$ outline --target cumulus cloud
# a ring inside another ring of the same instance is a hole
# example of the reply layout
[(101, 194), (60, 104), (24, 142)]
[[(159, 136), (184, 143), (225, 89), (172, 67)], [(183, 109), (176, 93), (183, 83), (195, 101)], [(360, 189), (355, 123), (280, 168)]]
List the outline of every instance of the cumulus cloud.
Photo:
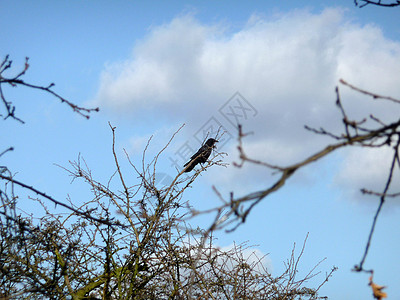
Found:
[[(341, 163), (341, 172), (336, 175), (335, 182), (336, 185), (347, 187), (345, 191), (349, 191), (352, 199), (357, 199), (361, 195), (359, 190), (365, 188), (368, 190), (373, 191), (381, 194), (385, 188), (393, 158), (393, 149), (388, 146), (380, 149), (368, 148), (353, 148), (346, 151), (343, 161)], [(391, 187), (388, 191), (388, 193), (397, 193), (400, 188), (399, 173), (397, 169), (393, 175), (391, 182)]]
[[(318, 14), (300, 11), (265, 18), (252, 15), (242, 29), (233, 31), (225, 26), (203, 24), (190, 15), (175, 18), (169, 23), (153, 28), (148, 36), (139, 41), (133, 49), (132, 56), (125, 61), (107, 66), (101, 76), (99, 89), (95, 100), (100, 106), (137, 116), (145, 112), (156, 119), (163, 115), (188, 125), (187, 130), (194, 134), (203, 123), (213, 116), (234, 135), (236, 130), (217, 110), (238, 90), (257, 111), (257, 116), (242, 120), (246, 129), (254, 131), (254, 135), (246, 139), (246, 148), (253, 157), (271, 162), (289, 164), (315, 151), (328, 141), (303, 130), (305, 124), (317, 127), (323, 126), (334, 131), (341, 130), (340, 115), (334, 104), (335, 98), (334, 89), (340, 77), (364, 89), (396, 97), (400, 96), (400, 43), (386, 39), (380, 29), (373, 25), (360, 25), (349, 21), (344, 11), (337, 9), (327, 9)], [(374, 112), (382, 119), (395, 118), (397, 109), (388, 109), (383, 103), (376, 103), (343, 87), (342, 92), (344, 104), (350, 115), (360, 119)], [(352, 153), (346, 158), (347, 166), (343, 168), (342, 179), (361, 180), (362, 176), (351, 174)], [(369, 161), (369, 154), (356, 155), (360, 165)], [(374, 182), (377, 172), (371, 172), (369, 179)]]
[[(272, 261), (268, 255), (263, 253), (262, 251), (257, 248), (253, 247), (249, 247), (245, 244), (241, 245), (231, 244), (231, 245), (220, 248), (221, 251), (229, 253), (236, 253), (239, 249), (241, 253), (233, 257), (237, 259), (242, 259), (251, 266), (252, 266), (255, 271), (264, 273), (266, 269), (269, 273), (273, 273), (273, 266)], [(239, 263), (233, 260), (228, 263), (222, 261), (219, 263), (224, 263), (227, 267), (233, 269)]]

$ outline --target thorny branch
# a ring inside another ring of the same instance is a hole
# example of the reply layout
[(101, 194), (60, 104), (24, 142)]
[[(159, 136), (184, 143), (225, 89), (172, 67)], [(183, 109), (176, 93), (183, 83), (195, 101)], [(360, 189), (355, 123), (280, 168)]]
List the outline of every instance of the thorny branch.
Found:
[[(129, 163), (137, 174), (139, 179), (139, 184), (133, 185), (129, 184), (122, 174), (122, 169), (115, 150), (115, 128), (110, 124), (112, 135), (112, 144), (114, 161), (116, 172), (120, 187), (118, 193), (112, 192), (109, 186), (105, 186), (93, 179), (89, 170), (83, 170), (80, 162), (72, 164), (74, 170), (70, 172), (73, 177), (84, 179), (95, 193), (95, 198), (100, 204), (100, 199), (110, 198), (109, 206), (102, 204), (101, 208), (108, 207), (116, 207), (121, 215), (126, 219), (133, 234), (128, 234), (121, 242), (130, 240), (132, 245), (138, 245), (130, 248), (132, 256), (128, 258), (124, 264), (123, 272), (130, 272), (129, 266), (133, 265), (138, 267), (145, 265), (153, 269), (153, 283), (161, 276), (162, 284), (170, 279), (165, 277), (163, 272), (168, 271), (173, 278), (173, 289), (170, 299), (179, 299), (179, 295), (189, 295), (192, 299), (199, 291), (198, 284), (202, 286), (200, 295), (217, 298), (220, 293), (227, 299), (258, 299), (262, 295), (269, 295), (269, 299), (280, 299), (290, 294), (292, 298), (298, 295), (312, 299), (319, 299), (316, 291), (304, 287), (305, 282), (316, 275), (313, 268), (305, 277), (300, 279), (296, 277), (298, 262), (304, 250), (304, 246), (297, 260), (293, 251), (285, 272), (274, 280), (266, 268), (262, 265), (261, 258), (255, 263), (246, 260), (240, 252), (243, 246), (237, 246), (229, 252), (223, 252), (212, 246), (212, 231), (196, 230), (191, 229), (184, 221), (185, 216), (193, 213), (190, 207), (185, 207), (181, 202), (184, 191), (191, 186), (195, 179), (203, 171), (211, 166), (220, 163), (215, 158), (211, 160), (200, 169), (193, 176), (182, 178), (182, 171), (177, 174), (172, 183), (166, 186), (156, 186), (155, 174), (157, 162), (166, 147), (161, 150), (148, 164), (146, 160), (146, 152), (150, 143), (150, 139), (145, 148), (141, 164), (141, 170), (132, 162), (127, 152), (125, 153)], [(159, 263), (163, 266), (159, 273), (154, 273), (154, 268), (160, 268)], [(150, 259), (145, 257), (150, 249), (153, 253)], [(237, 286), (243, 277), (243, 288)], [(167, 146), (171, 143), (172, 139), (182, 127), (168, 141)], [(219, 152), (216, 156), (223, 155)], [(116, 251), (114, 256), (119, 255)]]
[(75, 208), (57, 200), (50, 196), (42, 192), (35, 188), (17, 180), (16, 180), (10, 176), (5, 176), (1, 174), (0, 175), (0, 179), (4, 180), (11, 183), (19, 186), (27, 190), (31, 191), (44, 198), (52, 202), (57, 206), (58, 205), (68, 209), (76, 214), (84, 217), (89, 220), (97, 222), (102, 224), (109, 225), (121, 226), (122, 225), (118, 223), (108, 219), (99, 219), (90, 215), (91, 211), (82, 211)]
[[(150, 140), (145, 149), (141, 164), (134, 165), (126, 151), (127, 166), (131, 165), (134, 171), (125, 173), (117, 154), (115, 142), (116, 128), (110, 124), (112, 135), (112, 156), (115, 165), (109, 180), (105, 184), (95, 179), (86, 162), (78, 156), (78, 162), (70, 162), (72, 169), (68, 171), (73, 180), (82, 180), (89, 185), (93, 198), (84, 201), (77, 211), (66, 215), (56, 215), (38, 198), (46, 213), (42, 218), (30, 216), (16, 220), (15, 232), (11, 232), (6, 223), (0, 217), (0, 255), (7, 260), (0, 260), (0, 270), (4, 270), (4, 277), (0, 277), (0, 297), (19, 298), (88, 299), (201, 299), (205, 297), (211, 299), (322, 299), (316, 290), (305, 286), (308, 280), (318, 274), (313, 267), (303, 278), (298, 276), (299, 261), (304, 252), (304, 244), (299, 256), (295, 255), (294, 249), (282, 275), (273, 278), (263, 261), (263, 257), (257, 257), (256, 252), (249, 256), (245, 254), (250, 248), (245, 244), (235, 245), (229, 250), (222, 250), (214, 245), (213, 231), (192, 228), (183, 220), (194, 211), (183, 200), (183, 194), (203, 171), (221, 162), (216, 159), (224, 154), (218, 153), (191, 176), (182, 176), (184, 172), (178, 172), (172, 183), (166, 186), (156, 186), (156, 165), (166, 146), (148, 163), (146, 153)], [(83, 208), (91, 212), (101, 220), (116, 220), (125, 225), (119, 227), (95, 221), (80, 213)], [(34, 189), (30, 190), (55, 203), (52, 198)], [(167, 143), (169, 146), (178, 129)], [(14, 180), (14, 185), (20, 184)]]

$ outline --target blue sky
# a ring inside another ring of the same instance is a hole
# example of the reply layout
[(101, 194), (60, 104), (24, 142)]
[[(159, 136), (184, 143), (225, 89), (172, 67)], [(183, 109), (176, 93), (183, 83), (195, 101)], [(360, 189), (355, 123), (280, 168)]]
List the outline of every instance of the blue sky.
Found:
[[(374, 7), (357, 8), (349, 1), (250, 1), (246, 2), (218, 1), (148, 1), (1, 1), (1, 57), (10, 54), (16, 68), (22, 68), (25, 56), (30, 56), (30, 68), (24, 79), (28, 82), (45, 85), (55, 81), (55, 91), (79, 105), (100, 106), (100, 111), (87, 121), (53, 98), (37, 91), (20, 88), (6, 90), (9, 100), (13, 100), (19, 117), (26, 121), (25, 126), (10, 120), (0, 123), (4, 148), (13, 145), (16, 150), (2, 157), (2, 163), (17, 173), (16, 177), (61, 200), (70, 195), (73, 201), (86, 201), (90, 195), (84, 185), (71, 184), (67, 173), (54, 164), (65, 166), (81, 154), (99, 180), (107, 181), (114, 171), (111, 153), (111, 133), (108, 122), (117, 127), (117, 147), (120, 152), (125, 148), (134, 161), (140, 161), (141, 152), (150, 136), (154, 135), (149, 154), (159, 151), (172, 134), (185, 122), (184, 127), (160, 163), (159, 174), (174, 175), (171, 159), (184, 163), (176, 153), (186, 141), (195, 149), (203, 129), (210, 121), (222, 123), (232, 138), (219, 149), (228, 153), (227, 162), (237, 161), (234, 126), (219, 112), (237, 91), (255, 108), (243, 121), (244, 129), (255, 132), (245, 142), (245, 150), (256, 158), (285, 165), (299, 160), (331, 141), (305, 132), (303, 124), (340, 131), (340, 115), (336, 110), (334, 89), (340, 77), (362, 88), (400, 98), (400, 25), (399, 10)], [(230, 234), (218, 233), (218, 244), (222, 247), (245, 241), (268, 256), (268, 262), (276, 275), (283, 267), (283, 262), (289, 257), (294, 241), (300, 247), (308, 231), (310, 236), (299, 271), (306, 272), (322, 259), (320, 281), (333, 265), (340, 268), (320, 292), (332, 299), (371, 299), (367, 274), (357, 274), (349, 271), (361, 258), (377, 203), (373, 198), (361, 198), (357, 190), (365, 186), (381, 189), (388, 157), (375, 152), (349, 149), (335, 154), (297, 173), (281, 191), (264, 200), (250, 216), (245, 225)], [(399, 211), (397, 200), (392, 200), (385, 205), (379, 220), (365, 267), (374, 269), (376, 282), (388, 286), (389, 299), (400, 299), (400, 283), (398, 250), (400, 246)], [(204, 174), (187, 194), (190, 203), (199, 209), (211, 208), (218, 201), (211, 189), (213, 183), (226, 197), (232, 189), (238, 195), (266, 187), (274, 181), (271, 172), (260, 167), (248, 166), (239, 170), (231, 166), (226, 169), (216, 167)], [(344, 106), (356, 117), (367, 115), (373, 111), (382, 118), (393, 119), (398, 116), (399, 107), (383, 103), (377, 104), (342, 87)], [(32, 212), (32, 203), (20, 201), (26, 212)]]

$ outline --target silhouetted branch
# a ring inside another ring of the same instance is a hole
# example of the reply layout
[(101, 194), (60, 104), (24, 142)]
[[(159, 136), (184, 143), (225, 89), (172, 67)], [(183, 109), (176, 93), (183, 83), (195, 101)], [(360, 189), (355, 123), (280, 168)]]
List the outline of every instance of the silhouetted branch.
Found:
[(9, 151), (13, 151), (15, 149), (13, 147), (9, 147), (9, 148), (0, 153), (0, 157), (5, 154), (5, 153)]
[(82, 216), (92, 221), (107, 225), (110, 225), (123, 226), (117, 222), (112, 222), (112, 220), (103, 219), (99, 219), (94, 217), (90, 215), (90, 212), (86, 212), (78, 210), (74, 208), (73, 207), (61, 202), (31, 186), (30, 186), (11, 177), (0, 174), (0, 179), (7, 181), (13, 184), (15, 184), (25, 189), (29, 190), (46, 199), (54, 203), (56, 206), (59, 205), (73, 212), (78, 215)]
[[(372, 238), (375, 228), (378, 217), (381, 211), (383, 205), (387, 196), (388, 191), (391, 184), (396, 164), (400, 167), (399, 156), (399, 152), (398, 154), (400, 143), (400, 139), (398, 139), (397, 144), (393, 147), (394, 153), (392, 160), (391, 165), (386, 183), (383, 191), (380, 195), (380, 201), (378, 207), (374, 216), (370, 231), (363, 256), (359, 264), (354, 267), (354, 271), (363, 271), (363, 266), (368, 253)], [(392, 197), (400, 194), (398, 193), (391, 195)], [(365, 189), (362, 189), (363, 193), (367, 193)], [(379, 195), (376, 193), (369, 193), (372, 194)]]
[(47, 86), (36, 85), (34, 84), (28, 83), (21, 79), (30, 66), (28, 62), (30, 58), (26, 57), (24, 66), (23, 70), (19, 72), (16, 76), (12, 77), (6, 77), (4, 74), (5, 71), (11, 68), (12, 62), (9, 58), (8, 54), (0, 65), (0, 96), (4, 105), (6, 112), (6, 116), (4, 116), (4, 120), (10, 117), (22, 123), (25, 123), (15, 115), (16, 108), (11, 102), (7, 100), (2, 89), (2, 84), (8, 84), (13, 87), (24, 86), (29, 88), (41, 90), (48, 93), (52, 95), (58, 99), (63, 103), (67, 104), (73, 111), (88, 119), (90, 118), (90, 112), (98, 112), (100, 108), (89, 108), (81, 107), (73, 103), (52, 90), (55, 84), (53, 82)]
[[(382, 1), (382, 0), (373, 1), (367, 0), (354, 0), (355, 6), (357, 6), (361, 8), (366, 6), (369, 5), (373, 5), (383, 7), (393, 7), (400, 6), (400, 2), (399, 0), (388, 2), (387, 3)], [(361, 5), (358, 1), (362, 2), (362, 4)]]
[[(258, 160), (247, 156), (244, 149), (243, 140), (249, 133), (244, 133), (241, 125), (238, 126), (238, 142), (239, 162), (233, 164), (240, 169), (246, 163), (256, 164), (272, 170), (273, 174), (279, 174), (278, 179), (267, 188), (253, 192), (241, 197), (235, 197), (232, 191), (226, 201), (214, 186), (218, 199), (222, 200), (222, 205), (200, 212), (196, 214), (216, 212), (217, 216), (210, 228), (215, 230), (224, 228), (229, 232), (234, 230), (244, 223), (252, 210), (264, 199), (284, 186), (289, 178), (300, 169), (313, 163), (339, 149), (346, 147), (371, 147), (369, 148), (391, 147), (393, 151), (392, 160), (385, 186), (381, 193), (362, 189), (362, 193), (377, 196), (381, 199), (374, 216), (364, 252), (361, 261), (354, 269), (356, 271), (365, 271), (363, 267), (372, 239), (377, 220), (386, 198), (400, 196), (400, 193), (389, 193), (395, 167), (400, 168), (399, 150), (400, 144), (400, 119), (393, 122), (384, 122), (371, 114), (369, 117), (361, 120), (352, 120), (347, 114), (342, 102), (340, 95), (338, 86), (336, 89), (336, 105), (341, 115), (342, 119), (343, 129), (342, 133), (333, 133), (323, 128), (315, 129), (305, 125), (305, 128), (315, 134), (327, 136), (335, 140), (337, 142), (326, 146), (308, 157), (292, 165), (284, 166)], [(376, 99), (388, 100), (397, 104), (400, 100), (391, 97), (379, 95), (359, 88), (352, 85), (341, 79), (339, 83), (356, 91)]]
[[(69, 106), (75, 112), (89, 119), (90, 112), (99, 111), (99, 108), (87, 108), (81, 107), (73, 103), (52, 90), (54, 83), (52, 83), (47, 86), (42, 86), (29, 83), (24, 81), (22, 78), (26, 73), (30, 66), (28, 57), (25, 58), (24, 67), (14, 77), (7, 76), (4, 74), (12, 68), (12, 62), (9, 58), (8, 54), (0, 64), (0, 97), (5, 109), (6, 114), (0, 116), (4, 117), (4, 119), (11, 118), (24, 124), (23, 120), (16, 116), (16, 108), (11, 101), (7, 99), (4, 92), (3, 85), (14, 87), (22, 86), (43, 91), (50, 94)], [(6, 184), (9, 183), (13, 189), (14, 184), (33, 192), (48, 200), (52, 201), (54, 204), (62, 206), (79, 215), (84, 216), (93, 221), (99, 222), (103, 224), (115, 224), (109, 220), (103, 220), (95, 218), (88, 212), (78, 210), (70, 206), (58, 201), (33, 187), (12, 178), (11, 172), (8, 172), (10, 176), (5, 176), (3, 173), (8, 170), (7, 166), (0, 166), (0, 179), (5, 180)], [(0, 189), (2, 199), (14, 199), (7, 204), (15, 206), (16, 201), (13, 196), (8, 198), (7, 192)], [(9, 147), (8, 149), (0, 153), (0, 157), (9, 151), (13, 151), (13, 147)], [(13, 218), (16, 216), (14, 215), (7, 216), (6, 210), (3, 212), (4, 216)], [(7, 205), (3, 205), (5, 208)]]
[[(183, 194), (201, 173), (218, 162), (211, 159), (191, 176), (182, 176), (183, 171), (179, 172), (170, 185), (157, 187), (155, 179), (156, 165), (166, 147), (162, 148), (149, 164), (144, 153), (141, 164), (142, 170), (134, 165), (125, 151), (129, 163), (138, 176), (124, 175), (115, 146), (116, 128), (110, 125), (112, 136), (112, 154), (115, 170), (106, 184), (96, 180), (84, 160), (79, 157), (77, 162), (71, 162), (72, 170), (68, 171), (74, 180), (83, 180), (92, 192), (92, 198), (84, 201), (78, 209), (65, 205), (36, 189), (4, 175), (0, 178), (34, 192), (55, 204), (74, 210), (69, 214), (56, 215), (38, 198), (46, 214), (42, 217), (13, 218), (15, 229), (12, 233), (0, 217), (0, 270), (8, 270), (0, 280), (0, 297), (20, 298), (79, 299), (201, 299), (205, 298), (216, 299), (321, 299), (316, 290), (305, 286), (308, 280), (320, 273), (315, 271), (319, 263), (304, 276), (298, 277), (299, 261), (305, 250), (305, 241), (300, 254), (296, 256), (294, 247), (283, 274), (274, 278), (263, 262), (264, 256), (259, 257), (254, 253), (246, 255), (250, 247), (245, 244), (235, 245), (229, 250), (222, 250), (214, 245), (213, 228), (206, 230), (200, 228), (192, 229), (184, 220), (193, 216), (193, 210), (183, 202)], [(112, 220), (127, 226), (113, 226)], [(178, 130), (168, 142), (167, 146), (171, 143)], [(222, 218), (222, 213), (214, 221), (216, 222)], [(82, 209), (87, 209), (91, 219)], [(109, 224), (99, 223), (105, 219)]]

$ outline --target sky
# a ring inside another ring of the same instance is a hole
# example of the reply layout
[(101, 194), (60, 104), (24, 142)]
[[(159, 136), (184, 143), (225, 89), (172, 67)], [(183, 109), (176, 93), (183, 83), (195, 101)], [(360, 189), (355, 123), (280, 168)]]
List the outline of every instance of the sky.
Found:
[[(156, 154), (180, 127), (185, 124), (159, 163), (158, 176), (166, 182), (177, 173), (175, 167), (184, 165), (189, 149), (197, 149), (209, 131), (221, 126), (226, 132), (217, 149), (226, 153), (227, 168), (214, 166), (197, 179), (185, 197), (196, 209), (208, 209), (220, 203), (212, 189), (214, 185), (226, 199), (232, 190), (238, 196), (270, 186), (277, 177), (268, 169), (247, 164), (242, 168), (235, 168), (231, 162), (238, 162), (236, 122), (241, 122), (245, 132), (253, 133), (244, 139), (244, 149), (249, 156), (274, 164), (287, 165), (301, 160), (333, 141), (306, 131), (304, 125), (338, 132), (342, 129), (340, 113), (335, 105), (335, 90), (340, 78), (369, 91), (400, 98), (400, 27), (399, 8), (354, 7), (354, 1), (146, 1), (4, 1), (0, 3), (1, 16), (0, 23), (0, 56), (11, 55), (15, 73), (22, 69), (26, 55), (31, 59), (25, 81), (44, 86), (54, 82), (54, 90), (76, 104), (87, 107), (101, 107), (88, 121), (55, 99), (40, 92), (22, 88), (5, 89), (8, 99), (13, 101), (24, 124), (9, 120), (0, 123), (3, 147), (13, 146), (15, 150), (1, 157), (1, 164), (16, 172), (16, 177), (61, 200), (83, 201), (91, 196), (86, 186), (75, 183), (60, 166), (68, 167), (68, 162), (82, 156), (99, 181), (106, 182), (115, 170), (111, 150), (112, 137), (109, 123), (116, 127), (117, 149), (122, 159), (124, 148), (135, 163), (139, 162), (149, 137), (153, 136), (148, 155)], [(325, 258), (318, 268), (321, 273), (316, 280), (322, 281), (333, 265), (340, 268), (319, 292), (333, 299), (372, 299), (367, 275), (350, 271), (360, 261), (378, 202), (372, 197), (361, 196), (359, 189), (365, 187), (381, 191), (388, 171), (390, 151), (352, 148), (339, 151), (297, 172), (280, 191), (263, 200), (251, 214), (245, 224), (232, 233), (217, 232), (217, 243), (222, 247), (247, 241), (257, 253), (267, 254), (267, 264), (276, 276), (282, 271), (295, 243), (298, 251), (309, 232), (306, 248), (299, 269), (303, 275)], [(387, 286), (388, 299), (400, 299), (399, 251), (400, 245), (399, 208), (398, 199), (391, 199), (384, 205), (364, 268), (375, 270), (374, 281)], [(384, 120), (397, 120), (399, 107), (391, 103), (373, 101), (341, 85), (340, 90), (344, 107), (350, 116), (360, 120), (371, 113)], [(21, 208), (28, 213), (33, 209), (31, 203), (20, 201)], [(393, 185), (393, 192), (400, 190), (397, 173)], [(207, 225), (211, 217), (192, 222)], [(125, 172), (130, 171), (125, 160)]]

